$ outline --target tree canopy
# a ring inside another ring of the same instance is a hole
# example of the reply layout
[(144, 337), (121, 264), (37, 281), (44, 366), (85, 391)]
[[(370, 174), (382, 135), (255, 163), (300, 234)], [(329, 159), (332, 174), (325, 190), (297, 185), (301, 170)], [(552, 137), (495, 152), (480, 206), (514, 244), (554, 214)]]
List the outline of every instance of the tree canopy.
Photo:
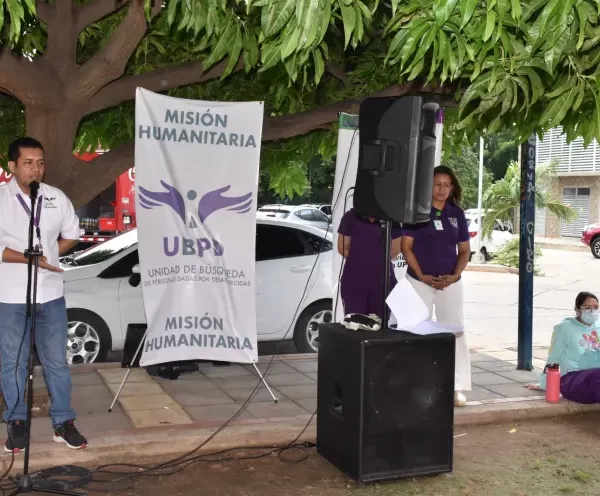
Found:
[[(137, 86), (175, 96), (211, 100), (265, 100), (266, 115), (263, 140), (272, 142), (263, 153), (273, 187), (283, 192), (300, 181), (299, 167), (308, 150), (332, 157), (335, 145), (334, 124), (340, 111), (357, 113), (360, 100), (367, 96), (390, 96), (422, 91), (437, 95), (444, 105), (458, 105), (454, 125), (458, 131), (472, 135), (511, 127), (519, 139), (561, 124), (570, 139), (582, 135), (587, 142), (600, 135), (599, 99), (600, 29), (598, 0), (257, 0), (0, 0), (0, 109), (8, 134), (2, 137), (2, 150), (13, 132), (29, 134), (43, 141), (50, 164), (47, 181), (63, 188), (80, 205), (101, 191), (133, 163), (133, 98)], [(89, 164), (72, 157), (72, 151), (98, 147), (111, 150)], [(286, 139), (302, 135), (291, 144)]]

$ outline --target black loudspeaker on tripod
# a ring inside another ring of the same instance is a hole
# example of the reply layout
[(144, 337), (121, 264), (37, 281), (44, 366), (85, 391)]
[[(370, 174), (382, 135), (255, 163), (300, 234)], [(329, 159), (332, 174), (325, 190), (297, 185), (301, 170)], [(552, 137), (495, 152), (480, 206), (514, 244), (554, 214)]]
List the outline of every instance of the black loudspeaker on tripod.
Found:
[(320, 326), (318, 368), (317, 452), (343, 472), (360, 482), (376, 482), (416, 476), (438, 474), (452, 471), (453, 449), (455, 336), (450, 333), (423, 336), (397, 331), (382, 330), (378, 332), (348, 331), (341, 325), (334, 324)]
[(435, 127), (439, 105), (423, 96), (403, 96), (405, 97), (368, 98), (361, 104), (359, 114), (359, 159), (353, 203), (355, 211), (362, 217), (385, 221), (415, 224), (429, 221), (431, 207), (433, 176), (436, 144)]

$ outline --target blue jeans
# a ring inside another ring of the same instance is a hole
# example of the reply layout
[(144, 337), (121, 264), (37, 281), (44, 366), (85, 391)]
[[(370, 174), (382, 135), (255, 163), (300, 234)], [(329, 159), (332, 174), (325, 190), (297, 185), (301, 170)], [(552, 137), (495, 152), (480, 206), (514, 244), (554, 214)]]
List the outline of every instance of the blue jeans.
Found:
[[(66, 350), (68, 322), (64, 297), (49, 302), (37, 305), (36, 324), (36, 346), (51, 400), (50, 416), (54, 427), (76, 417), (75, 411), (70, 407), (71, 397), (71, 378), (69, 369), (66, 363)], [(5, 422), (13, 420), (26, 420), (27, 412), (24, 399), (30, 338), (30, 325), (26, 320), (26, 304), (0, 304), (0, 355), (2, 363), (0, 379), (6, 405), (3, 417)]]

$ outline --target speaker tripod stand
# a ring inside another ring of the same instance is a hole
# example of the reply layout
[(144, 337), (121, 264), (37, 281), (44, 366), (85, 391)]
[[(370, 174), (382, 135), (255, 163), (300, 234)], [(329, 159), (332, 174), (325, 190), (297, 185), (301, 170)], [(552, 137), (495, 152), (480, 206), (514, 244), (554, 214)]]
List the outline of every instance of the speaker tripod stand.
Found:
[(391, 272), (390, 268), (391, 262), (391, 241), (392, 221), (386, 219), (381, 221), (383, 233), (384, 253), (384, 270), (383, 293), (383, 299), (382, 328), (388, 328), (389, 324), (390, 312), (386, 302), (390, 292), (390, 282)]
[[(148, 331), (147, 327), (143, 336), (136, 350), (136, 351), (127, 367), (127, 371), (118, 389), (108, 410), (108, 413), (112, 413), (117, 400), (133, 368), (137, 358), (141, 350), (147, 336)], [(278, 403), (278, 399), (275, 395), (266, 381), (264, 377), (260, 372), (256, 364), (253, 362), (253, 366), (262, 383), (264, 384), (273, 400), (276, 403)]]
[(33, 492), (57, 494), (68, 496), (87, 496), (87, 493), (63, 490), (51, 487), (51, 482), (45, 481), (45, 485), (38, 483), (35, 476), (29, 473), (30, 448), (33, 399), (34, 350), (36, 329), (37, 303), (37, 292), (39, 265), (39, 261), (43, 254), (40, 245), (33, 245), (35, 227), (39, 241), (40, 236), (39, 225), (40, 211), (39, 207), (36, 219), (34, 206), (36, 202), (39, 183), (31, 183), (30, 188), (31, 205), (30, 214), (28, 248), (24, 253), (28, 261), (27, 268), (28, 272), (26, 302), (26, 324), (30, 323), (29, 346), (26, 382), (27, 398), (27, 410), (25, 430), (25, 444), (23, 468), (23, 475), (9, 478), (15, 484), (16, 488), (9, 496)]

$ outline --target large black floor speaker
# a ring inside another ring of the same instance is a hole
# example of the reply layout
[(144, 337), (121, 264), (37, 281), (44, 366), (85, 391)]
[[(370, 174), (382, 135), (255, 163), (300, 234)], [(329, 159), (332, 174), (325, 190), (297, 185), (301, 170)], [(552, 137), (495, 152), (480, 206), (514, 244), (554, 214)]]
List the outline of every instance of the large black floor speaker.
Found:
[(347, 475), (360, 482), (373, 482), (452, 472), (453, 463), (454, 384), (455, 336), (449, 333), (423, 336), (398, 331), (384, 330), (377, 332), (349, 331), (339, 324), (321, 325), (319, 332), (317, 429), (317, 452)]

